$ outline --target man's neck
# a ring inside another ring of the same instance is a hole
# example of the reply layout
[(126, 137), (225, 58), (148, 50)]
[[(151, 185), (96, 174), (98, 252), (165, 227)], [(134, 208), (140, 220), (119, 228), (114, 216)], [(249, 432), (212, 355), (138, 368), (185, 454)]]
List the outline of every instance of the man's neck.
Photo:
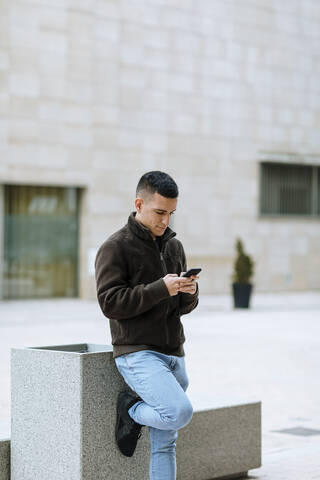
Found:
[(146, 225), (143, 224), (143, 223), (139, 218), (137, 213), (135, 216), (136, 221), (137, 221), (146, 228), (147, 228), (154, 241), (155, 241), (156, 237), (155, 236)]

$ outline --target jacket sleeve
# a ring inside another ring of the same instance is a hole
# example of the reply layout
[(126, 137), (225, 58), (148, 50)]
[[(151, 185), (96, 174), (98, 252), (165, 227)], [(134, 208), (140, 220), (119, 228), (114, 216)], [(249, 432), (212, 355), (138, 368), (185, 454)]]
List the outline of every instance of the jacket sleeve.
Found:
[[(178, 296), (179, 294), (180, 315), (183, 315), (189, 313), (193, 310), (195, 309), (198, 304), (199, 300), (199, 286), (197, 282), (196, 283), (196, 292), (193, 294), (186, 293), (182, 292), (179, 292)], [(183, 246), (181, 242), (179, 242), (180, 244), (182, 260), (182, 264), (183, 270), (181, 271), (187, 271), (187, 263), (185, 254)]]
[(95, 261), (95, 272), (97, 296), (100, 307), (104, 315), (109, 318), (114, 318), (118, 320), (131, 318), (143, 313), (153, 307), (164, 299), (171, 296), (162, 277), (150, 284), (139, 284), (133, 287), (129, 287), (127, 279), (127, 268), (124, 256), (118, 243), (110, 241), (106, 241), (98, 250)]

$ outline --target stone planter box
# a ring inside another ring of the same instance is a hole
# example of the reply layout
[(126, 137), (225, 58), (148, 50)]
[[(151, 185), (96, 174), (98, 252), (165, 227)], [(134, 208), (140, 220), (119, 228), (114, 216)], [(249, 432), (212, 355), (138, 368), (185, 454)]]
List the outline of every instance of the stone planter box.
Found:
[(112, 355), (112, 346), (85, 344), (12, 349), (11, 364), (11, 480), (80, 480), (125, 479), (132, 480), (132, 468), (136, 474), (136, 478), (145, 478), (147, 441), (145, 431), (141, 439), (141, 444), (134, 459), (126, 461), (118, 450), (114, 438), (115, 417), (117, 393), (126, 386), (115, 365)]

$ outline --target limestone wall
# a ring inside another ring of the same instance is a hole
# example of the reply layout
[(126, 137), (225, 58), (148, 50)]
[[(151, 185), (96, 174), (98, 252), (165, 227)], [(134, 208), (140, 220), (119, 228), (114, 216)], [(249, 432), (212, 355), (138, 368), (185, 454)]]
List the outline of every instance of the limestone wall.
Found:
[(255, 289), (263, 291), (320, 289), (320, 219), (298, 218), (261, 218), (259, 214), (259, 162), (265, 151), (277, 159), (302, 163), (307, 157), (320, 166), (320, 69), (319, 65), (320, 5), (317, 0), (294, 0), (277, 2), (266, 0), (0, 0), (0, 183), (76, 185), (83, 187), (80, 250), (80, 294), (84, 297), (95, 297), (94, 279), (88, 266), (93, 253), (108, 235), (123, 225), (133, 207), (135, 186), (143, 172), (154, 169), (166, 170), (175, 177), (181, 191), (174, 226), (185, 246), (190, 266), (202, 266), (202, 292), (229, 292), (235, 239), (239, 235), (256, 262)]

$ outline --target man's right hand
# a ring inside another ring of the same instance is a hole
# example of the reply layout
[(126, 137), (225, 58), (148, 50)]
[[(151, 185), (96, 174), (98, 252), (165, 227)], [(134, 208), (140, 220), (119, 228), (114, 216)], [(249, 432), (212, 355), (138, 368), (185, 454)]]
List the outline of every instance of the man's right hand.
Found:
[(190, 280), (186, 277), (180, 277), (176, 274), (167, 274), (163, 279), (166, 285), (171, 296), (177, 295), (179, 293), (179, 289), (183, 284), (188, 282)]

